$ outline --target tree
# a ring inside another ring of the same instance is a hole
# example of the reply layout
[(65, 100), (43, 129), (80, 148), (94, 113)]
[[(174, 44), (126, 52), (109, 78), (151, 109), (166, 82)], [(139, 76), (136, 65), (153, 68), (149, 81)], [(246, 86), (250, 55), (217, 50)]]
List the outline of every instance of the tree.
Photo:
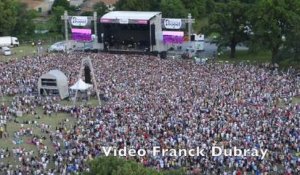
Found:
[(206, 0), (181, 0), (185, 7), (186, 10), (187, 8), (187, 11), (191, 13), (193, 17), (199, 19), (199, 18), (204, 16), (206, 13), (206, 7), (205, 9), (206, 4)]
[[(17, 16), (16, 25), (13, 31), (13, 34), (16, 35), (25, 35), (29, 36), (33, 34), (35, 29), (35, 24), (33, 20), (37, 17), (38, 14), (37, 11), (33, 10), (25, 10), (27, 9), (26, 4), (22, 3), (18, 3), (16, 7)], [(23, 27), (20, 27), (21, 26)]]
[(183, 170), (165, 171), (159, 172), (154, 169), (150, 168), (147, 168), (140, 164), (132, 160), (124, 160), (126, 159), (111, 156), (109, 157), (100, 157), (90, 162), (90, 166), (91, 168), (90, 172), (85, 173), (85, 175), (122, 175), (126, 174), (135, 175), (179, 175), (186, 174)]
[[(85, 11), (80, 14), (82, 16), (93, 16), (93, 12), (91, 11)], [(99, 16), (99, 15), (98, 14), (98, 16)]]
[(70, 4), (68, 0), (55, 0), (52, 6), (52, 10), (53, 9), (56, 7), (61, 6), (59, 7), (64, 7), (64, 9), (69, 10), (70, 8)]
[(151, 0), (119, 0), (116, 4), (115, 6), (117, 10), (121, 10), (136, 11), (149, 11), (150, 9)]
[(96, 3), (93, 7), (94, 11), (96, 11), (98, 16), (102, 16), (109, 11), (109, 10), (105, 3), (101, 2)]
[[(286, 50), (287, 50), (292, 54), (290, 58), (299, 63), (300, 63), (300, 29), (298, 28), (296, 28), (293, 32), (288, 35), (287, 36), (286, 42), (285, 45)], [(298, 25), (300, 25), (299, 23)]]
[(16, 10), (17, 2), (14, 0), (1, 0), (0, 3), (0, 36), (6, 35), (10, 35), (15, 27), (15, 26), (17, 22), (17, 14)]
[(215, 12), (215, 4), (213, 0), (206, 0), (205, 5), (206, 10), (206, 14), (209, 14), (213, 12), (214, 10)]
[(161, 0), (119, 0), (115, 5), (116, 9), (119, 10), (143, 11), (159, 11), (160, 9), (160, 4)]
[(164, 17), (177, 18), (183, 18), (187, 16), (187, 13), (185, 8), (184, 5), (181, 0), (161, 0), (160, 7), (161, 5), (161, 10)]
[(234, 59), (236, 51), (236, 46), (240, 43), (244, 42), (249, 38), (247, 33), (245, 29), (249, 23), (247, 13), (248, 8), (249, 10), (249, 4), (243, 3), (237, 0), (233, 0), (227, 3), (215, 3), (215, 9), (216, 11), (212, 13), (209, 17), (209, 25), (208, 29), (210, 33), (217, 33), (219, 36), (216, 42), (219, 47), (225, 47), (230, 46), (230, 57)]
[(285, 42), (282, 38), (292, 39), (294, 38), (288, 36), (292, 34), (294, 30), (298, 27), (300, 19), (299, 13), (300, 7), (300, 1), (278, 0), (262, 0), (257, 3), (256, 8), (252, 12), (252, 25), (253, 25), (252, 29), (254, 33), (253, 40), (255, 42), (261, 43), (260, 46), (270, 50), (272, 54), (272, 62), (277, 62), (278, 55), (280, 48), (284, 47)]
[(283, 43), (284, 41), (282, 48), (280, 48), (279, 52), (276, 57), (276, 61), (281, 62), (283, 66), (292, 65), (296, 67), (296, 68), (300, 68), (300, 30), (297, 26), (292, 32), (288, 34), (286, 38), (284, 38)]
[(52, 13), (50, 19), (50, 31), (53, 32), (59, 33), (63, 33), (63, 26), (61, 18), (62, 15), (64, 14), (65, 8), (61, 6), (58, 6), (53, 8)]
[(150, 0), (150, 9), (148, 10), (153, 11), (160, 11), (160, 6), (161, 0)]

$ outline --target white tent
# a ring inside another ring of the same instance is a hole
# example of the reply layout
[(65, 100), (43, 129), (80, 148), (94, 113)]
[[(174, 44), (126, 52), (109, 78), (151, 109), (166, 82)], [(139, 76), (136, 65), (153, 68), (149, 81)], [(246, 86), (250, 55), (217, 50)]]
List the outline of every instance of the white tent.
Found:
[(90, 88), (91, 87), (93, 86), (90, 84), (85, 83), (82, 79), (79, 79), (75, 84), (70, 87), (70, 89), (75, 90), (86, 90)]

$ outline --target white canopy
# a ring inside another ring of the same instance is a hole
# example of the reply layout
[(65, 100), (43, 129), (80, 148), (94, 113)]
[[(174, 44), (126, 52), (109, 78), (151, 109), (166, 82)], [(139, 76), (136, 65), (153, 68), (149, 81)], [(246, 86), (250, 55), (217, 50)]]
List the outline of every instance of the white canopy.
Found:
[(70, 87), (70, 89), (75, 90), (86, 90), (91, 87), (93, 86), (90, 84), (85, 83), (82, 79), (79, 79), (75, 84)]

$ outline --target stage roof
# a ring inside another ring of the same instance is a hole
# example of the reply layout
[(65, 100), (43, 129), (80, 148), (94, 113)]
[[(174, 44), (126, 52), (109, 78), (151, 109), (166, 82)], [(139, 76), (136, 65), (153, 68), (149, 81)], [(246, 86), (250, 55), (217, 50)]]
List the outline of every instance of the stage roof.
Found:
[(107, 13), (100, 18), (103, 19), (124, 19), (141, 20), (149, 20), (155, 16), (161, 13), (162, 12), (154, 12), (136, 11), (114, 11)]

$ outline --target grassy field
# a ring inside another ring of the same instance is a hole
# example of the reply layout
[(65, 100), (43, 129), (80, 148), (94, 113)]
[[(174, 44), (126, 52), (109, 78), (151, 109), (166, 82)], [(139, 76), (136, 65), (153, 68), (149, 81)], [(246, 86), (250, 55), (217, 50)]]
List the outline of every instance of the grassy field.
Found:
[[(250, 52), (246, 50), (238, 50), (240, 51), (236, 51), (236, 54), (235, 58), (230, 58), (230, 51), (226, 51), (218, 57), (218, 61), (219, 60), (222, 62), (227, 61), (225, 62), (233, 63), (246, 62), (252, 64), (270, 63), (271, 61), (271, 53), (270, 51), (266, 51)], [(286, 59), (286, 60), (279, 62), (279, 68), (285, 70), (291, 66), (296, 69), (300, 70), (300, 62), (290, 59)]]
[[(62, 122), (68, 119), (67, 124), (63, 125), (67, 130), (72, 129), (76, 121), (77, 120), (69, 115), (71, 114), (63, 113), (54, 113), (50, 116), (43, 113), (43, 109), (39, 106), (36, 111), (37, 111), (37, 115), (27, 114), (20, 117), (16, 117), (15, 120), (9, 121), (7, 124), (7, 130), (9, 137), (0, 139), (0, 149), (7, 149), (11, 150), (14, 148), (23, 148), (27, 151), (34, 151), (34, 155), (38, 155), (38, 150), (37, 146), (30, 143), (33, 136), (23, 136), (18, 139), (21, 140), (21, 144), (16, 144), (12, 141), (15, 140), (14, 134), (22, 128), (20, 127), (27, 128), (31, 128), (33, 131), (33, 135), (46, 138), (42, 143), (47, 146), (50, 154), (54, 154), (54, 149), (53, 145), (50, 140), (49, 135), (41, 132), (40, 124), (45, 124), (51, 126), (50, 130), (55, 131), (57, 126), (58, 128)], [(93, 107), (98, 106), (98, 100), (95, 98), (93, 98), (88, 101), (83, 101), (78, 99), (76, 105), (88, 105)], [(21, 163), (12, 156), (8, 158), (1, 159), (0, 158), (1, 162), (8, 163), (12, 165), (18, 165)], [(9, 96), (5, 96), (2, 98), (1, 96), (1, 103), (3, 99), (3, 101), (7, 106), (13, 101), (13, 97)], [(70, 106), (74, 105), (72, 101), (68, 100), (64, 100), (59, 103), (65, 106)], [(26, 121), (31, 121), (31, 124), (25, 124)], [(54, 165), (50, 164), (48, 168), (53, 168)], [(36, 125), (33, 121), (37, 121)], [(60, 144), (63, 145), (63, 143)]]
[(300, 104), (300, 97), (295, 97), (293, 100), (293, 104)]
[[(92, 98), (88, 101), (84, 101), (77, 99), (76, 104), (77, 105), (86, 105), (94, 107), (99, 106), (99, 104), (97, 98)], [(64, 100), (60, 102), (60, 104), (66, 106), (70, 106), (74, 105), (74, 102), (69, 100)], [(102, 102), (101, 102), (102, 104), (104, 103)]]
[(246, 50), (240, 50), (242, 51), (237, 51), (236, 54), (235, 58), (230, 58), (230, 51), (227, 51), (222, 54), (219, 57), (218, 55), (218, 59), (224, 61), (228, 61), (232, 63), (242, 62), (240, 61), (248, 62), (253, 64), (266, 63), (271, 61), (271, 53), (268, 51), (261, 51), (253, 53), (250, 52)]
[(34, 54), (36, 48), (28, 45), (25, 45), (23, 46), (11, 48), (12, 52), (12, 54), (13, 55), (9, 56), (0, 55), (0, 60), (3, 61), (8, 61), (12, 59), (20, 58), (24, 56), (30, 56)]
[[(8, 122), (7, 127), (7, 132), (9, 133), (9, 137), (0, 139), (0, 148), (6, 149), (7, 148), (11, 149), (14, 148), (18, 147), (23, 148), (27, 151), (33, 150), (34, 151), (34, 155), (37, 155), (37, 151), (38, 151), (37, 147), (34, 145), (29, 143), (32, 137), (28, 136), (24, 136), (19, 138), (24, 142), (18, 145), (17, 145), (13, 143), (14, 133), (18, 131), (21, 127), (22, 124), (25, 129), (26, 128), (32, 128), (33, 130), (33, 135), (36, 135), (40, 137), (47, 137), (45, 138), (47, 139), (43, 140), (43, 144), (47, 145), (50, 153), (54, 153), (54, 149), (48, 135), (44, 133), (42, 133), (40, 128), (39, 125), (43, 123), (51, 126), (50, 130), (55, 131), (57, 125), (58, 126), (60, 125), (59, 124), (67, 119), (70, 121), (65, 125), (66, 129), (71, 129), (75, 122), (75, 119), (69, 116), (71, 115), (64, 113), (60, 113), (54, 114), (50, 116), (46, 115), (44, 115), (42, 109), (38, 108), (37, 112), (38, 114), (37, 116), (29, 115), (25, 115), (21, 117), (17, 117), (15, 121)], [(5, 162), (8, 163), (15, 165), (20, 163), (18, 161), (12, 157), (8, 158), (1, 159)], [(23, 124), (26, 121), (37, 121), (37, 124)], [(37, 118), (38, 115), (41, 118)]]
[[(0, 61), (7, 61), (21, 58), (25, 56), (31, 56), (38, 53), (36, 52), (37, 48), (38, 47), (34, 47), (30, 45), (22, 45), (18, 47), (11, 48), (13, 54), (10, 56), (5, 56), (1, 54), (0, 55)], [(45, 45), (43, 46), (44, 50), (47, 50), (48, 46), (49, 45)]]

